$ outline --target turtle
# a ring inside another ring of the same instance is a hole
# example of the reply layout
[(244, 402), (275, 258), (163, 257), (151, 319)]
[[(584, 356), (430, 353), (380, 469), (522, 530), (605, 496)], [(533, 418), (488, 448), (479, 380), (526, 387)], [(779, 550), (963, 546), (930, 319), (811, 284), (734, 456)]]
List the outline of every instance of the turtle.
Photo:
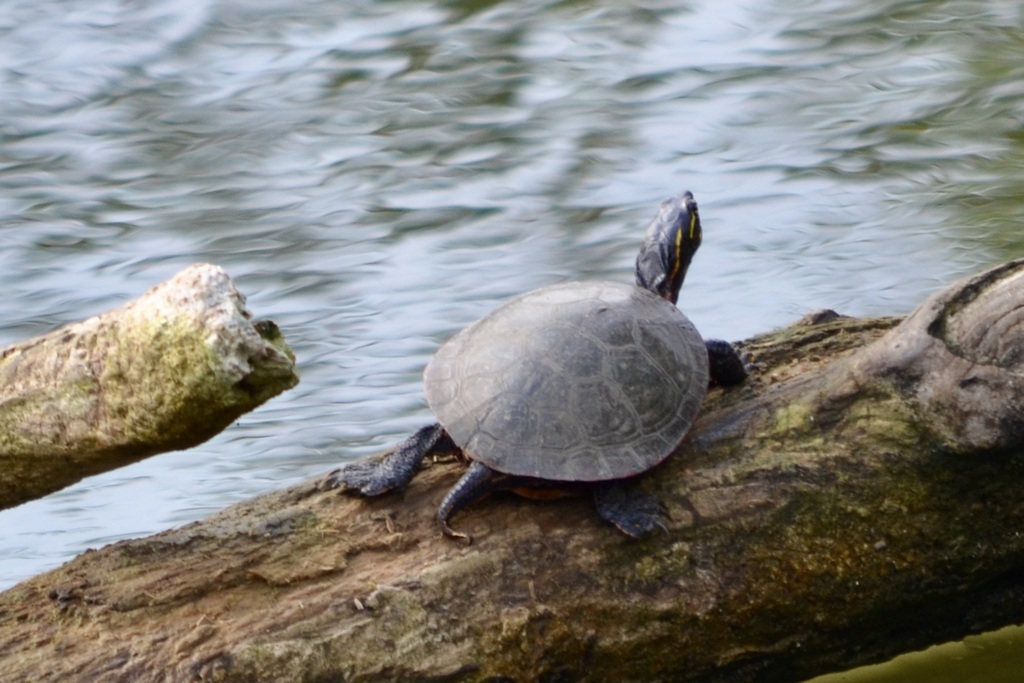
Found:
[(675, 303), (692, 258), (703, 238), (694, 194), (687, 192), (663, 201), (646, 234), (635, 264), (635, 284), (608, 282), (568, 282), (540, 288), (513, 299), (451, 337), (436, 352), (424, 370), (425, 395), (438, 421), (422, 428), (381, 459), (356, 461), (327, 474), (325, 487), (374, 497), (408, 484), (427, 456), (455, 451), (469, 467), (444, 497), (436, 517), (443, 535), (471, 543), (473, 536), (450, 527), (453, 514), (493, 491), (510, 490), (536, 497), (550, 497), (547, 493), (584, 489), (591, 491), (599, 516), (633, 538), (663, 527), (664, 509), (657, 497), (638, 491), (628, 483), (665, 460), (681, 443), (697, 414), (709, 385), (734, 386), (747, 378), (751, 365), (728, 341), (704, 339)]

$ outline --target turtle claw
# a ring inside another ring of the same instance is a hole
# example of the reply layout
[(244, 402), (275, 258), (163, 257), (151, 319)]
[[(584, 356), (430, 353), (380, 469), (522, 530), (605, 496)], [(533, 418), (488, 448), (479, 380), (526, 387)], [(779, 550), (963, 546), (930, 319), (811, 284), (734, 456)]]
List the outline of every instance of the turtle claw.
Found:
[(322, 491), (338, 488), (347, 493), (358, 493), (364, 496), (376, 496), (404, 486), (411, 480), (420, 467), (424, 458), (432, 453), (451, 449), (455, 446), (439, 424), (433, 424), (419, 430), (403, 442), (392, 452), (380, 457), (352, 462), (328, 473), (320, 485)]
[(711, 384), (724, 387), (736, 385), (744, 381), (749, 374), (751, 367), (749, 354), (741, 355), (729, 342), (718, 339), (709, 339), (704, 341), (708, 352), (710, 380)]
[(379, 495), (394, 488), (385, 476), (380, 463), (369, 461), (360, 461), (351, 463), (330, 472), (323, 479), (320, 486), (321, 490), (328, 490), (339, 489), (343, 492), (350, 493), (357, 493), (369, 497)]
[(753, 355), (748, 351), (744, 351), (740, 353), (740, 359), (748, 376), (752, 375), (761, 370), (761, 367), (754, 359)]
[(661, 502), (653, 496), (645, 496), (654, 504), (649, 506), (641, 505), (634, 501), (628, 513), (611, 522), (624, 533), (633, 538), (641, 538), (658, 529), (667, 534), (668, 529), (662, 520), (666, 518), (667, 514)]
[(610, 485), (595, 489), (594, 498), (598, 513), (602, 518), (616, 526), (621, 531), (632, 538), (640, 538), (658, 529), (667, 532), (668, 530), (663, 520), (668, 520), (668, 514), (662, 502), (655, 496), (616, 485)]
[(340, 468), (328, 472), (317, 484), (317, 489), (321, 491), (327, 491), (336, 489), (345, 485), (342, 475), (342, 469)]

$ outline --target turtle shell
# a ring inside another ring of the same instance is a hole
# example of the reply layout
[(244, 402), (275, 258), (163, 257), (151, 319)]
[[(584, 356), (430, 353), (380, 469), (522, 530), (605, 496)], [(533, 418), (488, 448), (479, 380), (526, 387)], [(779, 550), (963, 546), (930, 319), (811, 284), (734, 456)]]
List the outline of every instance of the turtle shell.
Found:
[(694, 326), (673, 304), (640, 287), (604, 282), (571, 282), (538, 289), (514, 299), (453, 336), (436, 353), (425, 370), (425, 392), (431, 408), (452, 439), (471, 458), (503, 473), (560, 481), (598, 481), (624, 478), (648, 470), (666, 458), (683, 439), (698, 411), (706, 391), (709, 373), (706, 346)]

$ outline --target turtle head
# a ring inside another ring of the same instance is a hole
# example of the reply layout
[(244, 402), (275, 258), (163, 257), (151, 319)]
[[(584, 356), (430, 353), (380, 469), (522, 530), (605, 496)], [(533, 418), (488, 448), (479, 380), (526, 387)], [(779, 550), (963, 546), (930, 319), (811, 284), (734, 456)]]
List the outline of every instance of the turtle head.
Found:
[(657, 215), (647, 229), (644, 241), (636, 260), (636, 283), (675, 304), (692, 258), (701, 243), (702, 233), (696, 202), (691, 192), (685, 192), (681, 196), (668, 199), (662, 202)]

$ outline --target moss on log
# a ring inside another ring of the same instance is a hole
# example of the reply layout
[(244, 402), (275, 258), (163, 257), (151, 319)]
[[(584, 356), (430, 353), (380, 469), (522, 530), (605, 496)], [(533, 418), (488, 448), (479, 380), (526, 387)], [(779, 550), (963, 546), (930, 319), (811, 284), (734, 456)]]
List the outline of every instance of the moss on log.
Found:
[(1018, 621), (1024, 602), (1019, 577), (1024, 570), (1021, 428), (1024, 260), (967, 279), (934, 296), (903, 322), (822, 316), (744, 343), (762, 366), (757, 378), (733, 391), (712, 390), (690, 436), (676, 454), (639, 482), (666, 502), (672, 519), (667, 532), (634, 542), (601, 522), (584, 499), (540, 503), (499, 494), (461, 513), (459, 524), (477, 538), (469, 547), (440, 538), (434, 519), (437, 503), (462, 470), (458, 463), (432, 463), (403, 491), (370, 500), (345, 497), (312, 481), (235, 506), (196, 524), (93, 551), (0, 595), (0, 679), (7, 681), (381, 681), (797, 681)]
[(273, 322), (252, 323), (243, 298), (221, 267), (197, 263), (120, 308), (0, 350), (0, 509), (51, 493), (86, 476), (119, 467), (155, 453), (192, 447), (215, 435), (241, 415), (296, 384), (294, 358)]

